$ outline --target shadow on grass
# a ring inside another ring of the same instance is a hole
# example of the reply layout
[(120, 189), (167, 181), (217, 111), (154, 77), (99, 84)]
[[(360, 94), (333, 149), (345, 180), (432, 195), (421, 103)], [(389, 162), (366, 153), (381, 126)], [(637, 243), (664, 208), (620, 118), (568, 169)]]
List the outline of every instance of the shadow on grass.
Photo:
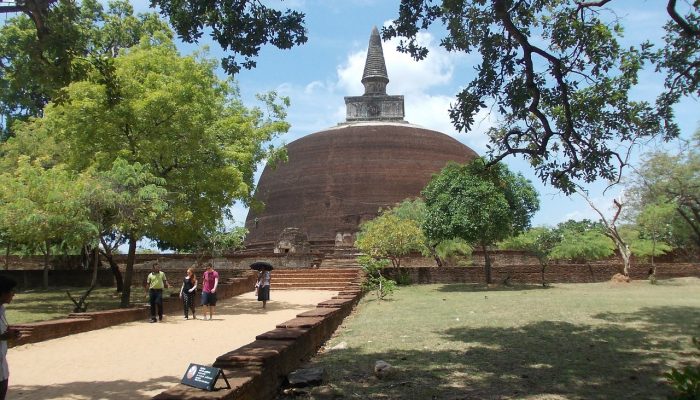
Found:
[[(63, 318), (74, 311), (74, 305), (66, 293), (68, 290), (76, 299), (83, 295), (88, 288), (74, 287), (58, 287), (46, 290), (40, 289), (35, 289), (19, 292), (14, 298), (7, 311), (17, 318), (12, 318), (12, 323), (23, 323)], [(121, 294), (110, 288), (98, 288), (92, 292), (86, 301), (88, 312), (119, 308)], [(142, 292), (132, 287), (131, 299), (133, 305), (138, 306), (144, 304), (144, 298)]]
[(546, 286), (544, 287), (540, 284), (523, 284), (501, 285), (488, 287), (484, 284), (447, 284), (436, 289), (441, 292), (488, 292), (511, 291), (541, 290), (547, 290), (551, 288), (551, 286)]
[(666, 336), (671, 335), (680, 335), (697, 336), (700, 332), (700, 309), (695, 307), (683, 306), (677, 306), (673, 307), (643, 307), (638, 311), (631, 313), (621, 313), (607, 312), (594, 315), (592, 317), (615, 323), (642, 323), (647, 325), (651, 329), (663, 332)]
[[(663, 399), (671, 393), (669, 386), (663, 381), (662, 375), (670, 369), (669, 361), (679, 358), (679, 335), (691, 335), (697, 331), (698, 311), (685, 307), (645, 308), (637, 313), (623, 314), (606, 313), (605, 317), (611, 320), (646, 321), (645, 326), (607, 324), (603, 325), (574, 324), (560, 321), (544, 321), (513, 328), (453, 328), (438, 332), (444, 341), (437, 343), (437, 348), (368, 353), (355, 348), (331, 351), (316, 359), (315, 364), (325, 366), (331, 378), (330, 383), (339, 387), (348, 398), (417, 399), (482, 399), (531, 398), (604, 399)], [(374, 363), (381, 359), (396, 367), (396, 373), (387, 379), (379, 380), (372, 375)], [(687, 358), (696, 354), (683, 354)], [(695, 315), (688, 319), (689, 312)]]
[(40, 399), (89, 399), (131, 400), (140, 399), (148, 399), (173, 385), (173, 376), (164, 376), (141, 382), (124, 380), (106, 381), (74, 382), (62, 384), (55, 384), (48, 386), (33, 386), (29, 385), (19, 386), (10, 384), (8, 398), (19, 400)]

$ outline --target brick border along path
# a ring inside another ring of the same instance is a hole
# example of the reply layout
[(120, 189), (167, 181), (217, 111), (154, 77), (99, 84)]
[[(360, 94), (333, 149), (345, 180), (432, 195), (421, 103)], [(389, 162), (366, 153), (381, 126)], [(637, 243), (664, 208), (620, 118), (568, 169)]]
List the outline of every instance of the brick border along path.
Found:
[[(146, 320), (73, 335), (43, 342), (10, 348), (8, 355), (10, 370), (10, 388), (8, 398), (17, 400), (40, 399), (135, 399), (148, 399), (179, 382), (190, 362), (209, 365), (221, 354), (254, 341), (256, 335), (275, 329), (276, 324), (292, 319), (298, 314), (315, 308), (317, 304), (333, 297), (338, 292), (313, 290), (273, 291), (267, 310), (262, 310), (251, 292), (219, 302), (214, 320), (186, 320), (179, 314), (167, 315), (162, 323), (150, 324)], [(200, 306), (197, 311), (200, 317), (203, 312)]]

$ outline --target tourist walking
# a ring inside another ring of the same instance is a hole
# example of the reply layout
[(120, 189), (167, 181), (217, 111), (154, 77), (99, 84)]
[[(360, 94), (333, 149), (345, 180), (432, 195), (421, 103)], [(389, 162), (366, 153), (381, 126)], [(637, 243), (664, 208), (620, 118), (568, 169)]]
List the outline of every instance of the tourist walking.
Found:
[(14, 289), (18, 283), (12, 279), (4, 276), (0, 276), (0, 355), (2, 358), (0, 365), (1, 380), (0, 383), (0, 400), (4, 400), (8, 391), (9, 375), (9, 370), (7, 360), (7, 354), (8, 348), (7, 341), (11, 339), (18, 339), (21, 335), (18, 329), (10, 327), (6, 318), (5, 311), (5, 304), (9, 304), (12, 300), (15, 294)]
[(206, 320), (207, 309), (209, 313), (209, 319), (212, 320), (217, 300), (216, 295), (216, 291), (219, 280), (219, 276), (218, 272), (214, 270), (212, 263), (207, 263), (206, 270), (203, 275), (202, 294), (202, 305), (207, 307), (204, 311), (204, 319)]
[(152, 272), (147, 276), (146, 283), (149, 298), (151, 322), (153, 323), (157, 322), (156, 317), (156, 310), (157, 308), (158, 321), (162, 321), (163, 317), (163, 289), (169, 287), (165, 273), (160, 270), (160, 264), (157, 262), (152, 265)]
[(259, 273), (257, 283), (256, 282), (258, 296), (257, 300), (262, 302), (262, 308), (266, 308), (266, 304), (270, 299), (270, 286), (271, 272), (268, 270), (261, 270)]
[(193, 319), (196, 319), (195, 310), (195, 295), (197, 284), (197, 280), (193, 270), (193, 268), (188, 268), (184, 279), (183, 284), (180, 290), (180, 297), (183, 302), (184, 315), (185, 319), (189, 319), (189, 310), (191, 310)]

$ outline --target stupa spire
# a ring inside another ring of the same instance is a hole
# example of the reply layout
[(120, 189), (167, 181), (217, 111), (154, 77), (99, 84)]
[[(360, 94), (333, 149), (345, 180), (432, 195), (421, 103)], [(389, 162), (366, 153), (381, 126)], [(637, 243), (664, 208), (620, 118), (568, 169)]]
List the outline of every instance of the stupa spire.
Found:
[(346, 110), (346, 123), (365, 121), (383, 121), (404, 122), (404, 100), (402, 95), (387, 95), (386, 87), (389, 82), (381, 41), (378, 29), (375, 25), (371, 32), (364, 71), (361, 81), (366, 92), (361, 96), (345, 96)]
[(386, 86), (389, 81), (379, 32), (376, 26), (374, 26), (370, 36), (365, 66), (362, 79), (361, 81), (365, 89), (365, 95), (386, 95)]

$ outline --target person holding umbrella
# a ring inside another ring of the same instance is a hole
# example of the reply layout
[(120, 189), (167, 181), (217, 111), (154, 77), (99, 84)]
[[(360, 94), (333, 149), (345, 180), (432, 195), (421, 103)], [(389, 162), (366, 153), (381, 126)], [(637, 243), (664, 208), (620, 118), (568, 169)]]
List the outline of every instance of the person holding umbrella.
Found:
[(266, 304), (270, 299), (270, 289), (271, 271), (273, 268), (271, 264), (264, 262), (256, 262), (251, 265), (251, 269), (258, 270), (258, 279), (256, 284), (257, 292), (257, 300), (262, 302), (262, 308), (266, 308)]

